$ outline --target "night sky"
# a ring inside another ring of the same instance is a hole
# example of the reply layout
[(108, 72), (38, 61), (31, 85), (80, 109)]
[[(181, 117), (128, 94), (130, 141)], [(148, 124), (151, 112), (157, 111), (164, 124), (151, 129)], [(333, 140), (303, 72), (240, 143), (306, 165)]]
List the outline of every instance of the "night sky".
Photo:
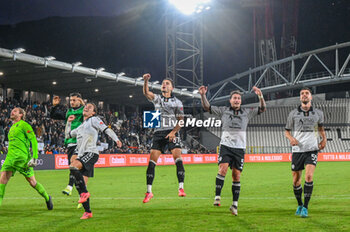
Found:
[[(8, 33), (14, 33), (11, 39), (0, 40), (0, 47), (12, 49), (16, 45), (26, 42), (26, 36), (17, 36), (16, 31), (31, 24), (25, 22), (45, 19), (54, 16), (68, 17), (77, 16), (118, 16), (133, 12), (143, 16), (134, 19), (147, 26), (147, 18), (154, 18), (148, 21), (154, 25), (149, 25), (157, 36), (157, 47), (152, 47), (158, 52), (145, 54), (142, 58), (136, 57), (132, 51), (137, 47), (142, 47), (146, 38), (134, 38), (128, 33), (129, 38), (122, 38), (130, 42), (130, 46), (123, 48), (124, 52), (112, 54), (97, 54), (101, 57), (118, 60), (126, 60), (120, 64), (127, 66), (128, 59), (133, 61), (133, 67), (140, 66), (140, 70), (145, 70), (156, 73), (159, 77), (165, 74), (165, 42), (165, 38), (160, 38), (164, 33), (163, 23), (166, 1), (160, 0), (66, 0), (55, 1), (35, 0), (8, 0), (2, 3), (0, 10), (0, 24), (5, 25), (11, 24), (11, 30), (6, 30), (6, 36), (11, 37)], [(253, 45), (252, 10), (248, 8), (242, 8), (238, 0), (212, 0), (213, 4), (211, 10), (205, 13), (204, 38), (204, 84), (212, 83), (229, 77), (237, 73), (242, 72), (253, 66)], [(298, 20), (298, 53), (343, 42), (350, 41), (350, 1), (344, 0), (300, 0)], [(68, 57), (63, 55), (55, 57), (59, 60), (71, 62), (79, 60), (93, 67), (103, 66), (104, 60), (98, 57), (94, 60), (90, 57), (88, 61), (84, 61), (84, 53), (79, 54), (79, 41), (86, 38), (76, 37), (75, 52)], [(49, 49), (43, 44), (34, 46), (27, 43), (27, 52), (42, 56), (55, 55), (55, 48), (60, 49), (53, 41), (48, 41), (46, 46), (53, 44)], [(275, 8), (275, 25), (276, 43), (278, 43), (281, 29), (277, 27), (282, 19), (278, 17), (280, 9)], [(117, 72), (124, 67), (105, 64), (107, 71)], [(147, 11), (153, 6), (158, 9), (147, 16)], [(40, 46), (50, 51), (50, 55), (45, 53), (40, 51)], [(104, 41), (99, 40), (101, 46), (110, 42), (111, 40)], [(99, 27), (104, 28), (103, 23)], [(0, 36), (2, 32), (0, 28)]]

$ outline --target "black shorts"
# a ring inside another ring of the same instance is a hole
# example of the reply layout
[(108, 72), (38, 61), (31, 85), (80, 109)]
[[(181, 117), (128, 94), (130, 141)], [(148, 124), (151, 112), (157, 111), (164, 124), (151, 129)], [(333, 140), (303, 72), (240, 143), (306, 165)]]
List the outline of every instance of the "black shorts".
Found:
[(231, 169), (234, 168), (241, 171), (243, 170), (244, 161), (244, 157), (245, 153), (244, 149), (234, 148), (229, 147), (224, 145), (220, 145), (218, 161), (218, 164), (225, 163), (229, 163), (229, 165)]
[(73, 146), (69, 146), (67, 151), (68, 159), (68, 163), (70, 166), (71, 162), (71, 158), (73, 155), (77, 155), (77, 149), (76, 151), (77, 145)]
[(81, 172), (83, 176), (92, 177), (94, 176), (94, 164), (98, 161), (99, 157), (99, 155), (95, 153), (87, 152), (81, 157), (78, 157), (77, 160), (78, 160), (82, 163), (83, 167), (81, 170)]
[(317, 165), (318, 151), (312, 151), (308, 152), (296, 152), (292, 153), (292, 162), (291, 167), (292, 171), (298, 171), (303, 170), (305, 165), (308, 164)]
[(167, 130), (165, 131), (158, 131), (154, 133), (153, 137), (153, 141), (151, 149), (153, 149), (161, 151), (163, 153), (165, 153), (167, 150), (171, 151), (176, 148), (181, 148), (181, 144), (180, 146), (181, 140), (178, 132), (176, 135), (175, 139), (171, 142), (170, 143), (168, 138), (164, 138), (171, 132), (171, 130)]

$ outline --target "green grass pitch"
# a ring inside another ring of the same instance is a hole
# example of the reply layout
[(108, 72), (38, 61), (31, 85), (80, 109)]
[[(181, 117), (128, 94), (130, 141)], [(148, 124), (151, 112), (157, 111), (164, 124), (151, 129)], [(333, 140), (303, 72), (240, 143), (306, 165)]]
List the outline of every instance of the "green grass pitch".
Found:
[(230, 214), (229, 207), (232, 202), (231, 183), (231, 176), (227, 175), (222, 193), (222, 207), (216, 207), (212, 206), (214, 195), (217, 164), (186, 165), (185, 189), (188, 197), (182, 198), (177, 197), (177, 180), (174, 166), (156, 166), (156, 174), (153, 186), (154, 198), (147, 204), (142, 203), (146, 187), (145, 180), (146, 167), (101, 168), (95, 170), (95, 177), (89, 180), (88, 188), (91, 194), (91, 205), (94, 217), (88, 220), (79, 220), (84, 211), (76, 209), (78, 197), (75, 188), (72, 196), (68, 197), (61, 194), (61, 190), (66, 186), (68, 179), (68, 170), (36, 171), (36, 177), (53, 197), (54, 210), (48, 211), (43, 199), (29, 185), (21, 175), (17, 173), (10, 181), (6, 189), (4, 201), (0, 209), (0, 231), (77, 231), (81, 232), (92, 231), (96, 232), (105, 231), (259, 231), (350, 231), (350, 162), (319, 162), (314, 177), (314, 190), (309, 207), (309, 218), (301, 218), (293, 215), (297, 206), (292, 189), (292, 179), (289, 163), (246, 163), (241, 178), (241, 192), (237, 217)]

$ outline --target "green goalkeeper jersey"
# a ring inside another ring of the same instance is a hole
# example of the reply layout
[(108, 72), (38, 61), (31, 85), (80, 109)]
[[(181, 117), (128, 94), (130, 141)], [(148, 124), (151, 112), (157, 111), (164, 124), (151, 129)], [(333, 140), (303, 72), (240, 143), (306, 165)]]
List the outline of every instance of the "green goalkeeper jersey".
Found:
[(30, 148), (30, 144), (32, 146), (33, 156), (33, 158), (37, 159), (38, 157), (38, 146), (36, 137), (31, 125), (26, 122), (22, 120), (20, 120), (11, 126), (8, 136), (9, 143), (8, 148), (7, 158), (21, 159), (28, 160), (31, 158)]
[[(69, 117), (69, 116), (74, 115), (75, 117), (71, 124), (71, 130), (73, 130), (81, 125), (84, 120), (83, 116), (83, 112), (84, 106), (81, 106), (81, 107), (77, 109), (69, 108), (66, 113), (66, 124)], [(65, 145), (70, 144), (76, 144), (76, 138), (66, 138), (65, 141)]]

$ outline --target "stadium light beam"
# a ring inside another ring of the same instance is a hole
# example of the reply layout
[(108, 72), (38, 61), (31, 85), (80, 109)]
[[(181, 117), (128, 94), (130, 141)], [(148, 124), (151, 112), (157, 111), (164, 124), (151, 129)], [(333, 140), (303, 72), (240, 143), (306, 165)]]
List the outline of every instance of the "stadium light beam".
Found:
[(2, 72), (0, 72), (0, 76), (3, 76), (5, 74)]
[(210, 5), (211, 0), (169, 0), (169, 4), (170, 3), (176, 7), (179, 11), (186, 15), (190, 15), (196, 12), (197, 13), (201, 13), (205, 8), (205, 10), (209, 10), (210, 8), (209, 3)]

